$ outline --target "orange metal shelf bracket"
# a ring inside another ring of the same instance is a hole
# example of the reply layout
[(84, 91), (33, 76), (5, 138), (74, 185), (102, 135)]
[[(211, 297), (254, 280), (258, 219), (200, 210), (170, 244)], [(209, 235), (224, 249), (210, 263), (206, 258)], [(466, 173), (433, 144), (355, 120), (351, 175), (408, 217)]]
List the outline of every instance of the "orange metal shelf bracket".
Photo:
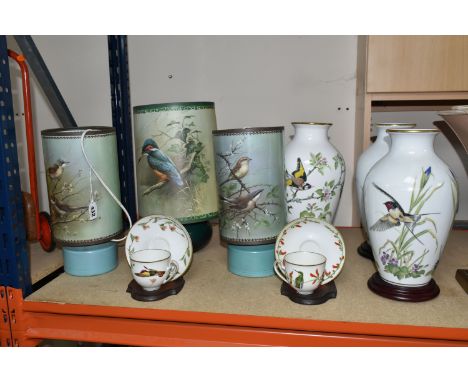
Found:
[(9, 310), (8, 314), (11, 331), (11, 346), (35, 346), (41, 341), (38, 339), (26, 339), (26, 333), (28, 326), (27, 321), (23, 311), (23, 294), (22, 290), (9, 287), (6, 287), (6, 298)]
[(12, 342), (9, 313), (6, 287), (0, 285), (0, 347), (7, 347), (12, 346)]

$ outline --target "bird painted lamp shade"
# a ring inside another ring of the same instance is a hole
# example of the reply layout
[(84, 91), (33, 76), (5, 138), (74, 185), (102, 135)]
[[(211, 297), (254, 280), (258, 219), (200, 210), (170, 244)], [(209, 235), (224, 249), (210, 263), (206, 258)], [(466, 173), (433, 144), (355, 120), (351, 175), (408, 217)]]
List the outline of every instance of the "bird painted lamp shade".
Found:
[(134, 120), (138, 209), (140, 217), (156, 214), (175, 217), (184, 224), (202, 222), (216, 217), (218, 212), (212, 136), (212, 131), (216, 129), (216, 120), (213, 102), (184, 102), (134, 106)]
[[(52, 229), (55, 239), (63, 245), (68, 247), (75, 246), (85, 246), (103, 243), (119, 235), (122, 230), (121, 210), (90, 169), (83, 155), (81, 148), (81, 134), (88, 129), (93, 129), (85, 134), (84, 143), (85, 151), (92, 165), (116, 197), (120, 198), (120, 189), (116, 137), (115, 129), (111, 127), (81, 127), (68, 129), (49, 129), (41, 132)], [(94, 212), (90, 212), (90, 205), (95, 206)]]
[(285, 210), (283, 142), (283, 127), (263, 127), (213, 131), (216, 162), (216, 174), (218, 186), (220, 209), (220, 230), (222, 239), (231, 244), (243, 245), (266, 244), (275, 242), (277, 236), (286, 223)]

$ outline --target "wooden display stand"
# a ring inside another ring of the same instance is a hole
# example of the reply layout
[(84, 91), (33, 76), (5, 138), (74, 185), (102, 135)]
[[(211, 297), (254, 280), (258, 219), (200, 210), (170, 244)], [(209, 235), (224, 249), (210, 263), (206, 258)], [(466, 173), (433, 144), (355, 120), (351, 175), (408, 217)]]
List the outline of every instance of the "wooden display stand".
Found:
[(157, 301), (161, 300), (170, 296), (177, 295), (182, 289), (184, 285), (184, 281), (183, 277), (176, 280), (162, 285), (158, 290), (150, 292), (145, 290), (134, 280), (130, 281), (129, 285), (127, 287), (126, 292), (130, 294), (132, 298), (138, 301), (143, 301), (148, 302)]

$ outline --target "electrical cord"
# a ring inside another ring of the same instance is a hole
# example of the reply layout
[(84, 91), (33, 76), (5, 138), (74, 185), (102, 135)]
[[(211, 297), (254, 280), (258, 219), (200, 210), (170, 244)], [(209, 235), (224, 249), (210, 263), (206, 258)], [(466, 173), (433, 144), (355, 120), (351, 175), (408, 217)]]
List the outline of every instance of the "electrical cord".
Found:
[[(117, 197), (113, 194), (109, 187), (108, 187), (100, 176), (96, 171), (90, 162), (86, 154), (84, 147), (84, 139), (86, 134), (91, 131), (96, 131), (92, 129), (87, 129), (82, 133), (81, 138), (81, 149), (84, 157), (88, 165), (93, 172), (97, 178), (101, 183), (114, 200), (124, 212), (129, 222), (131, 228), (133, 224), (130, 216), (128, 212)], [(126, 234), (123, 238), (115, 239), (110, 240), (113, 242), (119, 242), (124, 240), (128, 237)]]

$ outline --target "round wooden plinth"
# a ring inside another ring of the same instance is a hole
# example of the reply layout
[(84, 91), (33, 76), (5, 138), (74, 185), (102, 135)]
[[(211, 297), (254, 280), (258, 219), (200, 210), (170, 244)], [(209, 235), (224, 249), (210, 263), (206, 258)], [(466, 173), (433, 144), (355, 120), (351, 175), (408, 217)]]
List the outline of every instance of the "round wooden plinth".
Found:
[(283, 282), (281, 286), (281, 294), (288, 297), (292, 301), (299, 304), (308, 305), (317, 305), (322, 304), (326, 302), (332, 298), (336, 298), (337, 294), (336, 286), (334, 281), (320, 286), (315, 290), (313, 294), (309, 295), (301, 295), (293, 288), (287, 283)]
[(365, 258), (370, 259), (368, 260), (374, 261), (374, 258), (372, 249), (370, 245), (366, 239), (357, 249), (358, 254)]
[(371, 291), (383, 297), (399, 301), (414, 302), (421, 302), (433, 299), (439, 295), (440, 290), (433, 278), (427, 285), (416, 287), (408, 287), (396, 285), (386, 282), (376, 271), (368, 281), (368, 286)]
[(134, 280), (131, 281), (128, 286), (126, 292), (131, 294), (132, 298), (138, 301), (142, 301), (146, 302), (151, 301), (157, 301), (166, 298), (166, 297), (178, 294), (182, 289), (185, 282), (182, 276), (176, 280), (167, 283), (162, 285), (161, 288), (155, 291), (146, 291)]

